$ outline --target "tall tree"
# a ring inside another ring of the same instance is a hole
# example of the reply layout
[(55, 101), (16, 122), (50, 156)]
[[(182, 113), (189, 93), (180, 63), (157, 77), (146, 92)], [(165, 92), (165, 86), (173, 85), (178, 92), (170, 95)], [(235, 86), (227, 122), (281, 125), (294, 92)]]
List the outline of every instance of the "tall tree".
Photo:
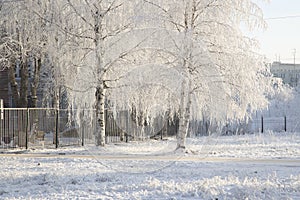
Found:
[(266, 95), (271, 80), (268, 75), (268, 71), (263, 62), (262, 56), (258, 55), (255, 51), (257, 43), (253, 40), (244, 36), (241, 30), (241, 24), (245, 24), (251, 27), (261, 27), (265, 26), (262, 13), (258, 6), (250, 0), (231, 0), (227, 1), (213, 0), (170, 0), (166, 1), (154, 0), (143, 0), (144, 12), (148, 13), (149, 19), (155, 22), (156, 28), (162, 30), (157, 38), (163, 46), (158, 47), (161, 52), (162, 50), (169, 55), (168, 59), (173, 61), (170, 65), (178, 71), (182, 78), (177, 80), (181, 81), (179, 108), (178, 114), (180, 119), (179, 130), (177, 137), (178, 148), (185, 148), (190, 118), (202, 118), (203, 114), (213, 120), (222, 121), (229, 119), (238, 119), (246, 117), (254, 110), (261, 108), (267, 105), (267, 100)]
[(91, 93), (93, 90), (94, 99), (97, 115), (97, 123), (96, 144), (102, 146), (105, 144), (105, 122), (104, 113), (105, 115), (106, 94), (109, 83), (115, 81), (108, 77), (108, 74), (113, 72), (113, 66), (120, 65), (119, 61), (131, 51), (137, 48), (139, 44), (138, 40), (125, 40), (125, 38), (129, 39), (130, 33), (133, 27), (133, 17), (136, 3), (135, 1), (113, 0), (107, 0), (103, 1), (97, 0), (90, 0), (58, 1), (51, 1), (52, 9), (51, 8), (52, 15), (51, 22), (52, 26), (50, 40), (51, 56), (51, 61), (60, 68), (59, 72), (60, 78), (68, 89), (73, 98), (79, 100), (75, 105), (76, 107), (90, 105), (91, 99)]

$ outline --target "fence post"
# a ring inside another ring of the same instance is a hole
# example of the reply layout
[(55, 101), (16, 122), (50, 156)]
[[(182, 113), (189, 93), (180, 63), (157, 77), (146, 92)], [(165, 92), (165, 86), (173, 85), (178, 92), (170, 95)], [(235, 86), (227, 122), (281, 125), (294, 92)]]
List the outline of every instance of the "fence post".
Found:
[[(126, 143), (130, 142), (129, 141), (129, 134), (128, 136), (129, 132), (129, 120), (130, 114), (129, 116), (129, 111), (125, 112), (127, 113), (127, 116), (125, 121), (126, 133)], [(131, 126), (130, 129), (131, 130), (132, 130)], [(132, 136), (132, 133), (131, 134)]]
[(261, 133), (265, 132), (264, 131), (264, 120), (262, 115), (261, 117)]
[(80, 126), (81, 126), (79, 130), (81, 130), (81, 145), (84, 146), (84, 128), (82, 120)]
[(29, 119), (30, 115), (29, 117), (29, 108), (27, 108), (26, 118), (25, 133), (25, 144), (27, 150), (28, 148), (28, 133)]
[(1, 135), (0, 140), (0, 144), (1, 146), (1, 141), (3, 138), (5, 134), (5, 127), (4, 112), (4, 108), (3, 101), (4, 100), (0, 99), (0, 137)]
[(82, 146), (84, 146), (84, 132), (83, 127), (81, 127), (82, 131)]
[(287, 129), (287, 119), (285, 115), (284, 117), (284, 130), (286, 133)]
[(84, 146), (84, 129), (83, 131), (84, 127), (83, 123), (84, 125), (84, 119), (83, 121), (84, 117), (84, 109), (83, 109), (80, 114), (81, 118), (80, 122), (80, 126), (79, 130), (81, 131), (81, 145)]
[(58, 144), (59, 140), (58, 139), (59, 125), (59, 109), (56, 109), (56, 122), (55, 137), (55, 147), (58, 148)]
[(0, 111), (1, 109), (0, 114), (0, 119), (3, 120), (4, 120), (4, 106), (3, 99), (0, 99)]

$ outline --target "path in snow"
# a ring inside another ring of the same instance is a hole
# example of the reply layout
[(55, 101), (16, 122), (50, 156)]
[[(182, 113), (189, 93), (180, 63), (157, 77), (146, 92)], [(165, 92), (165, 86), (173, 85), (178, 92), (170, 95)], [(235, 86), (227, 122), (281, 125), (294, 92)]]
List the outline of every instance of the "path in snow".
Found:
[(255, 159), (251, 158), (245, 158), (223, 157), (204, 157), (179, 155), (173, 156), (168, 155), (164, 156), (146, 155), (86, 155), (68, 154), (70, 155), (64, 154), (45, 154), (40, 153), (36, 154), (32, 154), (28, 153), (24, 154), (17, 154), (11, 153), (5, 154), (0, 154), (0, 157), (12, 157), (35, 158), (70, 158), (74, 159), (78, 158), (83, 159), (108, 160), (112, 161), (115, 160), (129, 160), (152, 161), (150, 160), (157, 161), (183, 161), (206, 162), (220, 162), (243, 163), (264, 164), (264, 163), (268, 164), (289, 165), (296, 166), (294, 167), (300, 166), (300, 159), (289, 159), (285, 158), (281, 159), (272, 158), (266, 159), (268, 158), (259, 158)]

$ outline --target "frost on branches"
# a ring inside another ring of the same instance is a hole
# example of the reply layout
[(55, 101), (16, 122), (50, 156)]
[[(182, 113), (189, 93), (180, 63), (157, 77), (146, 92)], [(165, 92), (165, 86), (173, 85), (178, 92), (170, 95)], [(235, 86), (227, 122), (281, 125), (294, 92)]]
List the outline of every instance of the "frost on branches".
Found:
[(250, 29), (265, 26), (260, 9), (251, 0), (230, 0), (226, 1), (214, 0), (135, 0), (128, 1), (120, 0), (65, 0), (43, 1), (23, 0), (24, 11), (29, 12), (41, 21), (40, 26), (45, 30), (34, 34), (41, 34), (44, 63), (48, 63), (52, 72), (55, 85), (53, 90), (58, 91), (62, 85), (67, 91), (70, 104), (76, 109), (96, 108), (97, 116), (97, 123), (96, 144), (102, 147), (105, 143), (105, 121), (104, 114), (109, 105), (116, 117), (118, 112), (125, 110), (135, 113), (135, 117), (144, 122), (140, 130), (144, 131), (144, 124), (153, 124), (155, 119), (171, 119), (175, 116), (179, 118), (178, 148), (186, 148), (185, 140), (187, 135), (190, 120), (207, 119), (220, 123), (230, 120), (244, 119), (250, 116), (252, 111), (265, 107), (268, 102), (266, 97), (271, 90), (271, 79), (267, 68), (261, 56), (255, 53), (257, 46), (257, 42), (244, 36), (240, 29), (242, 24), (248, 25)]
[(260, 9), (250, 1), (219, 1), (215, 0), (171, 1), (164, 1), (146, 0), (125, 2), (117, 0), (113, 1), (95, 1), (91, 3), (87, 1), (68, 1), (68, 6), (64, 8), (67, 16), (66, 28), (73, 34), (67, 34), (75, 43), (70, 48), (72, 55), (72, 63), (78, 65), (73, 88), (88, 92), (73, 92), (76, 107), (86, 101), (91, 101), (96, 93), (96, 103), (98, 127), (97, 140), (97, 145), (105, 145), (105, 122), (104, 117), (105, 103), (111, 105), (114, 109), (115, 114), (121, 110), (128, 110), (136, 113), (149, 124), (158, 116), (171, 118), (175, 115), (179, 117), (178, 148), (186, 148), (185, 140), (190, 120), (207, 118), (219, 122), (224, 122), (229, 119), (239, 119), (250, 116), (251, 111), (267, 106), (266, 92), (270, 81), (267, 69), (260, 56), (255, 53), (256, 42), (243, 36), (240, 27), (241, 23), (246, 23), (250, 28), (264, 26)]
[[(107, 74), (111, 73), (113, 67), (118, 65), (118, 62), (132, 50), (136, 48), (137, 45), (134, 39), (129, 38), (129, 32), (134, 25), (132, 22), (133, 9), (135, 6), (135, 1), (125, 2), (120, 0), (108, 1), (87, 1), (79, 0), (71, 1), (54, 1), (51, 3), (53, 7), (53, 13), (57, 14), (57, 17), (53, 18), (53, 29), (54, 29), (52, 41), (55, 41), (56, 48), (59, 53), (55, 56), (60, 66), (66, 86), (69, 90), (69, 95), (72, 102), (73, 108), (91, 108), (92, 106), (96, 108), (97, 125), (96, 142), (97, 145), (104, 146), (105, 142), (105, 108), (107, 92), (109, 82), (117, 81), (120, 78), (117, 76), (116, 80), (107, 79)], [(131, 43), (125, 43), (125, 38), (127, 42), (131, 39)]]
[(267, 105), (266, 91), (270, 85), (271, 80), (267, 68), (262, 61), (262, 56), (255, 54), (256, 42), (244, 36), (239, 28), (242, 23), (246, 23), (251, 28), (264, 26), (261, 10), (252, 2), (248, 0), (229, 1), (207, 0), (190, 0), (176, 1), (144, 0), (141, 6), (142, 13), (146, 16), (144, 24), (157, 30), (157, 35), (154, 40), (159, 40), (159, 45), (155, 44), (153, 50), (160, 51), (165, 54), (163, 58), (158, 57), (163, 60), (165, 65), (177, 71), (181, 78), (175, 78), (174, 81), (180, 81), (179, 108), (177, 111), (180, 120), (178, 137), (178, 148), (185, 148), (185, 140), (190, 119), (206, 117), (221, 122), (230, 119), (240, 119), (248, 116), (254, 110), (259, 109)]

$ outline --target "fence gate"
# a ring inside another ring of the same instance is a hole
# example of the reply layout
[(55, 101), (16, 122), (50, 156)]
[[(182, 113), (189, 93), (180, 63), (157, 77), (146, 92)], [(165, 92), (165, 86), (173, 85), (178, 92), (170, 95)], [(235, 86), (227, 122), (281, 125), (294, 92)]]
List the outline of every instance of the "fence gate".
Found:
[(56, 146), (59, 144), (56, 138), (56, 110), (54, 109), (28, 109), (28, 127), (27, 131), (28, 141), (28, 147), (31, 148), (45, 147), (45, 146), (49, 147)]
[(8, 148), (11, 147), (26, 147), (26, 138), (27, 116), (27, 109), (1, 109), (0, 126), (0, 147)]

